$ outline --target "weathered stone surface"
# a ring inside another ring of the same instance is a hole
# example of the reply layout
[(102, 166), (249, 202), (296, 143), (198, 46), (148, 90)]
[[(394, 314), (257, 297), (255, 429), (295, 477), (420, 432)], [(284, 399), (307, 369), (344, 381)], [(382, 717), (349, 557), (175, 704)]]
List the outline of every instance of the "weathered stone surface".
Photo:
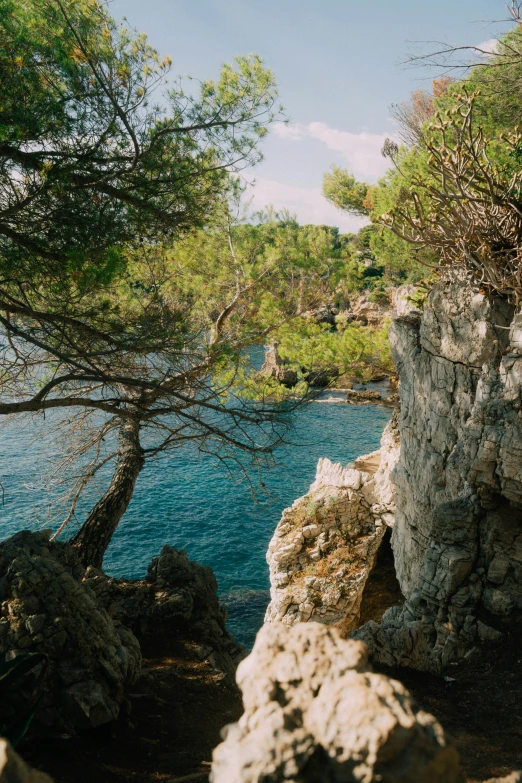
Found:
[(522, 783), (522, 772), (514, 772), (502, 778), (495, 778), (489, 779), (484, 783)]
[(365, 646), (350, 640), (343, 640), (338, 630), (313, 623), (290, 627), (280, 624), (266, 624), (259, 633), (252, 654), (238, 667), (237, 680), (243, 692), (245, 712), (238, 723), (227, 727), (225, 741), (214, 750), (211, 783), (261, 783), (269, 780), (273, 783), (336, 783), (340, 782), (379, 783), (463, 783), (457, 752), (447, 744), (441, 727), (433, 717), (417, 708), (405, 688), (398, 682), (373, 672), (367, 667)]
[[(36, 716), (37, 722), (53, 729), (71, 731), (99, 726), (117, 718), (128, 687), (138, 678), (141, 666), (141, 652), (137, 636), (147, 633), (163, 633), (183, 626), (200, 646), (203, 655), (220, 673), (233, 677), (237, 662), (246, 654), (225, 629), (226, 611), (218, 602), (216, 581), (211, 569), (190, 561), (185, 553), (165, 545), (159, 557), (153, 559), (145, 580), (112, 579), (94, 568), (84, 569), (66, 544), (49, 541), (50, 531), (35, 533), (24, 531), (0, 543), (0, 656), (7, 659), (21, 652), (38, 651), (48, 655), (49, 664), (45, 679), (45, 694)], [(23, 692), (14, 696), (14, 703), (2, 699), (0, 711), (6, 720), (19, 709), (25, 697)]]
[(346, 634), (354, 629), (358, 620), (363, 589), (374, 562), (376, 553), (387, 525), (393, 525), (394, 497), (389, 478), (390, 472), (398, 457), (397, 425), (392, 421), (384, 433), (380, 452), (363, 457), (345, 468), (326, 459), (319, 460), (316, 477), (308, 493), (284, 511), (268, 549), (267, 558), (270, 567), (271, 601), (265, 618), (267, 622), (281, 621), (288, 625), (307, 620), (339, 625)]
[(52, 783), (51, 777), (37, 770), (30, 768), (20, 757), (6, 740), (0, 738), (0, 783)]
[(271, 377), (283, 385), (290, 388), (297, 384), (297, 372), (285, 366), (285, 362), (280, 356), (278, 350), (278, 344), (275, 342), (270, 345), (266, 351), (264, 364), (262, 366), (259, 374), (263, 376)]
[(382, 395), (378, 392), (373, 390), (361, 390), (359, 391), (351, 389), (346, 391), (347, 399), (348, 401), (357, 403), (360, 402), (365, 403), (370, 402), (374, 402), (382, 399)]
[(522, 432), (521, 411), (522, 361), (517, 344), (510, 344), (510, 336), (518, 334), (511, 304), (499, 299), (490, 301), (470, 287), (469, 282), (456, 280), (435, 286), (421, 317), (396, 319), (391, 330), (392, 348), (400, 379), (401, 411), (399, 422), (402, 454), (392, 474), (397, 499), (392, 541), (398, 578), (407, 601), (402, 609), (388, 610), (380, 624), (369, 623), (355, 634), (369, 645), (373, 658), (391, 665), (402, 664), (434, 671), (470, 653), (476, 641), (500, 640), (504, 624), (514, 623), (522, 608)]
[(39, 720), (46, 725), (84, 728), (96, 726), (117, 718), (126, 686), (137, 678), (141, 665), (141, 654), (138, 641), (130, 631), (113, 620), (105, 610), (98, 605), (92, 592), (81, 583), (82, 570), (65, 544), (49, 542), (50, 531), (32, 533), (25, 530), (0, 543), (0, 656), (8, 659), (19, 652), (41, 651), (49, 655), (49, 665), (46, 677), (47, 691), (38, 713)]
[(181, 624), (190, 627), (191, 635), (206, 651), (211, 662), (217, 669), (230, 676), (234, 676), (237, 664), (245, 655), (244, 648), (236, 643), (226, 629), (226, 610), (219, 602), (217, 592), (217, 582), (211, 569), (189, 560), (185, 550), (179, 551), (166, 545), (148, 567), (147, 577), (143, 580), (112, 579), (93, 568), (88, 568), (83, 581), (95, 595), (99, 605), (104, 607), (112, 618), (130, 628), (139, 636), (160, 630), (174, 629)]

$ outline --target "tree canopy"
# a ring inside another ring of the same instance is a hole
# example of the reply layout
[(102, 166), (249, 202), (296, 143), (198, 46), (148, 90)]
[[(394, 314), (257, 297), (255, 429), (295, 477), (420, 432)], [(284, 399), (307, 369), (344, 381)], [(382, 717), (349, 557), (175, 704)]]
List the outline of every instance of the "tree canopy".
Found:
[(260, 159), (259, 142), (277, 112), (275, 78), (255, 54), (224, 66), (218, 80), (202, 82), (193, 95), (177, 81), (169, 82), (170, 58), (161, 59), (144, 37), (117, 24), (99, 0), (0, 0), (0, 68), (2, 73), (0, 111), (0, 318), (4, 339), (0, 351), (1, 415), (62, 411), (62, 424), (75, 434), (61, 464), (66, 467), (83, 458), (83, 467), (73, 488), (67, 522), (86, 483), (108, 462), (116, 463), (111, 485), (92, 511), (74, 542), (85, 561), (100, 564), (107, 544), (132, 495), (136, 479), (146, 459), (187, 439), (221, 457), (228, 453), (268, 454), (281, 436), (274, 424), (274, 406), (242, 401), (237, 373), (244, 345), (259, 338), (295, 310), (297, 298), (307, 295), (305, 276), (300, 273), (295, 297), (279, 282), (296, 274), (292, 259), (276, 270), (276, 259), (265, 252), (267, 240), (243, 239), (244, 229), (235, 225), (228, 204), (238, 189), (234, 174)]
[[(522, 28), (518, 4), (512, 4), (516, 26), (498, 41), (493, 54), (468, 63), (462, 79), (444, 77), (433, 81), (433, 95), (415, 91), (410, 102), (393, 108), (404, 143), (400, 148), (394, 141), (386, 143), (383, 152), (390, 160), (391, 167), (377, 185), (370, 187), (371, 205), (369, 215), (375, 227), (369, 246), (378, 263), (382, 263), (388, 275), (398, 272), (405, 279), (415, 279), (423, 275), (422, 266), (435, 271), (447, 265), (469, 272), (486, 288), (519, 301), (522, 296), (520, 277), (520, 215), (522, 211), (520, 176), (521, 141), (517, 126), (521, 108)], [(325, 194), (341, 208), (352, 212), (355, 193), (364, 192), (367, 183), (357, 183), (349, 173), (340, 171), (334, 184), (329, 173), (325, 174)]]

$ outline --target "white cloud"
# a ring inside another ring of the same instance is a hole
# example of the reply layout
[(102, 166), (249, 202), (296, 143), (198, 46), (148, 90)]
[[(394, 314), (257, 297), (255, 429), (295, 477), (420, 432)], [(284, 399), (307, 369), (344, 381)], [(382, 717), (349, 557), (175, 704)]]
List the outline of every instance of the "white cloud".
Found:
[(477, 45), (477, 48), (487, 53), (492, 53), (495, 51), (498, 41), (497, 39), (491, 38)]
[(357, 176), (375, 179), (383, 175), (390, 163), (382, 157), (381, 151), (387, 135), (364, 132), (356, 134), (331, 128), (321, 121), (308, 124), (307, 129), (310, 136), (321, 141), (330, 149), (342, 153), (348, 164), (351, 172)]
[[(329, 127), (326, 123), (317, 121), (308, 124), (292, 123), (275, 123), (272, 127), (275, 136), (281, 139), (281, 145), (298, 143), (303, 144), (301, 156), (314, 155), (314, 143), (318, 142), (328, 149), (341, 154), (350, 172), (359, 178), (374, 181), (384, 174), (390, 163), (382, 157), (381, 151), (386, 138), (386, 134), (377, 134), (366, 131), (353, 133)], [(298, 221), (302, 224), (321, 224), (337, 226), (344, 232), (356, 232), (369, 221), (352, 216), (338, 210), (323, 197), (320, 186), (308, 188), (284, 183), (279, 180), (261, 176), (256, 178), (255, 184), (250, 193), (253, 209), (262, 209), (272, 204), (277, 211), (285, 208), (297, 216)]]
[(301, 126), (294, 124), (278, 122), (271, 125), (271, 131), (281, 138), (289, 140), (300, 140), (302, 137), (302, 131)]
[(252, 209), (263, 209), (272, 204), (276, 210), (287, 209), (296, 216), (300, 224), (320, 224), (338, 226), (342, 232), (355, 232), (369, 221), (342, 213), (327, 201), (322, 194), (320, 188), (305, 188), (286, 184), (273, 179), (260, 177), (255, 180), (253, 188), (247, 195), (252, 196)]
[(274, 134), (287, 141), (301, 141), (306, 138), (318, 140), (334, 151), (341, 153), (347, 162), (349, 170), (357, 177), (375, 180), (382, 176), (389, 166), (389, 162), (382, 157), (381, 152), (386, 136), (385, 134), (376, 134), (367, 132), (353, 133), (332, 128), (325, 123), (316, 121), (306, 125), (277, 123), (273, 127)]

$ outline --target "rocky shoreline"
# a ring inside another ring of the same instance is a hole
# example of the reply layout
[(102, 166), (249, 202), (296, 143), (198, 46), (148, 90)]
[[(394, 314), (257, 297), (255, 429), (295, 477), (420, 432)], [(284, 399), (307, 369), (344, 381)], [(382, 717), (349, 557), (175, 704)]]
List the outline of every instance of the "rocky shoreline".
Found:
[[(214, 753), (212, 783), (260, 783), (267, 780), (296, 783), (454, 781), (520, 781), (522, 734), (522, 586), (522, 424), (522, 343), (520, 318), (504, 300), (488, 300), (465, 281), (453, 280), (434, 287), (423, 312), (405, 311), (393, 322), (391, 342), (400, 378), (401, 406), (384, 432), (381, 449), (344, 467), (321, 459), (310, 491), (284, 512), (268, 549), (272, 600), (252, 654), (239, 666), (237, 677), (245, 705), (242, 717), (233, 678), (236, 666), (245, 654), (226, 631), (226, 612), (220, 607), (212, 571), (189, 561), (184, 552), (165, 547), (140, 581), (110, 579), (95, 569), (82, 569), (64, 544), (50, 543), (48, 533), (21, 533), (0, 544), (0, 646), (3, 657), (38, 649), (50, 656), (47, 690), (34, 729), (73, 734), (113, 723), (128, 711), (129, 694), (139, 680), (146, 640), (163, 638), (166, 652), (161, 665), (180, 687), (179, 671), (204, 666), (209, 708), (219, 724), (220, 705), (212, 706), (217, 682), (231, 690), (219, 692), (232, 723)], [(391, 532), (394, 573), (405, 600), (366, 623), (365, 591), (372, 582), (381, 544)], [(5, 744), (2, 783), (49, 780), (25, 769)], [(198, 783), (208, 780), (210, 768), (172, 761), (173, 782)], [(432, 712), (449, 724), (469, 773), (464, 774), (458, 753)], [(15, 711), (26, 695), (23, 687), (1, 710)], [(418, 708), (399, 679), (404, 678), (423, 708)], [(181, 641), (189, 659), (178, 658)], [(137, 780), (155, 780), (143, 770)], [(217, 741), (215, 732), (206, 756)]]

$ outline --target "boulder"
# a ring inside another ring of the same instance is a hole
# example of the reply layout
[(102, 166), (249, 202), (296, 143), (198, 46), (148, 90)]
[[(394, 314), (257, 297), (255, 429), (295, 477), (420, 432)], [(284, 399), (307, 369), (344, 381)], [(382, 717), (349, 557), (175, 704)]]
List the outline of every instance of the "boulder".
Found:
[[(0, 657), (7, 659), (17, 654), (35, 651), (47, 654), (49, 663), (46, 678), (46, 692), (38, 713), (38, 720), (46, 726), (68, 730), (94, 727), (117, 718), (127, 685), (133, 683), (141, 671), (141, 654), (138, 641), (130, 630), (116, 621), (99, 605), (90, 589), (80, 581), (84, 571), (65, 543), (50, 543), (50, 531), (35, 532), (23, 531), (0, 543)], [(2, 702), (2, 711), (13, 709), (19, 707)]]
[(97, 603), (105, 609), (114, 620), (130, 628), (139, 637), (148, 634), (161, 634), (165, 632), (174, 632), (181, 626), (190, 629), (191, 637), (200, 644), (215, 667), (224, 674), (233, 677), (238, 663), (246, 654), (244, 648), (235, 642), (226, 629), (226, 609), (219, 603), (217, 582), (212, 569), (189, 560), (185, 550), (179, 551), (168, 545), (164, 545), (159, 556), (154, 558), (148, 568), (146, 578), (142, 580), (131, 580), (111, 578), (91, 567), (85, 572), (84, 583), (96, 597)]
[(315, 623), (290, 627), (280, 624), (265, 625), (258, 634), (252, 654), (238, 667), (237, 681), (243, 693), (245, 711), (239, 722), (225, 728), (225, 741), (214, 750), (211, 783), (261, 783), (269, 780), (273, 783), (335, 783), (339, 781), (366, 783), (420, 783), (464, 783), (457, 752), (446, 740), (442, 728), (434, 717), (418, 708), (405, 688), (399, 682), (372, 672), (367, 663), (365, 646), (351, 640), (343, 640), (338, 631)]
[(4, 739), (0, 738), (0, 783), (52, 783), (51, 778), (44, 773), (29, 767), (14, 750), (10, 744)]
[[(226, 630), (226, 610), (219, 604), (216, 579), (211, 569), (190, 561), (185, 552), (165, 546), (149, 567), (147, 577), (142, 580), (113, 579), (96, 569), (83, 567), (67, 544), (49, 541), (50, 531), (36, 532), (23, 531), (0, 543), (0, 657), (6, 660), (22, 652), (41, 652), (48, 656), (44, 695), (34, 721), (51, 730), (71, 732), (92, 728), (117, 719), (128, 688), (139, 677), (142, 659), (138, 637), (145, 634), (160, 635), (183, 628), (198, 645), (203, 659), (207, 659), (222, 676), (234, 677), (237, 662), (246, 654)], [(30, 675), (22, 690), (0, 704), (0, 719), (8, 723), (31, 698), (32, 681)]]
[(484, 783), (522, 783), (522, 772), (514, 772), (506, 776), (500, 778), (498, 777), (489, 779)]
[(378, 391), (365, 389), (359, 390), (355, 390), (351, 389), (346, 391), (348, 402), (358, 403), (362, 403), (375, 402), (382, 400), (382, 395)]
[(325, 368), (316, 370), (314, 369), (302, 368), (303, 378), (312, 388), (327, 388), (339, 375), (339, 370), (335, 367)]

